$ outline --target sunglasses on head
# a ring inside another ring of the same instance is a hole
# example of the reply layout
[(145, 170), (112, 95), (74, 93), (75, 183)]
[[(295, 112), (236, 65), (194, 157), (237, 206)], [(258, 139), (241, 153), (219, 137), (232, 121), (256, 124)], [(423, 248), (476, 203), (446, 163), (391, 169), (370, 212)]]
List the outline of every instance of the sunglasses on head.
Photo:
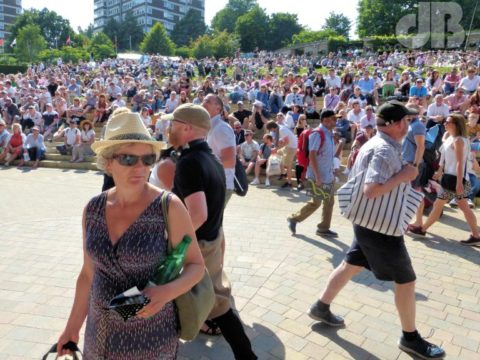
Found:
[(139, 155), (127, 154), (118, 154), (111, 157), (116, 160), (117, 160), (120, 165), (129, 167), (134, 166), (137, 164), (139, 160), (141, 160), (144, 166), (151, 166), (155, 163), (156, 159), (156, 154), (150, 154), (138, 156)]

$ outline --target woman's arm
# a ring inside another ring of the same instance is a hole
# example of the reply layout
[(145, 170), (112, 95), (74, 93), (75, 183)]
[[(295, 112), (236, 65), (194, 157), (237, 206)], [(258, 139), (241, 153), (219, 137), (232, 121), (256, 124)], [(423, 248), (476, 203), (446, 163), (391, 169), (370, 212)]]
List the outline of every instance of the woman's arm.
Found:
[(165, 304), (171, 301), (190, 290), (196, 284), (201, 280), (204, 274), (204, 261), (200, 251), (189, 213), (179, 198), (173, 194), (168, 209), (169, 242), (174, 249), (182, 240), (185, 235), (191, 236), (192, 241), (188, 248), (182, 273), (177, 279), (164, 285), (146, 288), (143, 292), (146, 296), (150, 298), (151, 302), (142, 309), (138, 316), (147, 318), (157, 313), (163, 308)]
[(65, 329), (58, 340), (57, 345), (57, 352), (59, 356), (65, 355), (67, 352), (62, 349), (63, 345), (70, 341), (78, 343), (79, 339), (79, 333), (83, 323), (87, 315), (88, 311), (90, 292), (93, 279), (94, 270), (94, 266), (92, 261), (86, 250), (86, 207), (83, 213), (82, 223), (83, 233), (83, 242), (84, 262), (77, 280), (74, 301)]

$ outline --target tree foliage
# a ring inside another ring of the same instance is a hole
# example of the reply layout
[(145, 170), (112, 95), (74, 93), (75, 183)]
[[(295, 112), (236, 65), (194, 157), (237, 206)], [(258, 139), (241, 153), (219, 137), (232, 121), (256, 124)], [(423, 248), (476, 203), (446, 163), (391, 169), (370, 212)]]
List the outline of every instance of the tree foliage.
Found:
[(269, 31), (269, 18), (263, 9), (257, 5), (236, 20), (235, 31), (238, 35), (240, 39), (241, 49), (244, 51), (249, 52), (254, 50), (258, 47), (260, 49), (265, 49), (267, 43), (267, 39)]
[(201, 20), (201, 14), (198, 10), (190, 9), (181, 20), (176, 23), (174, 28), (171, 34), (171, 38), (174, 43), (179, 47), (189, 45), (192, 41), (196, 39), (200, 36), (205, 34), (206, 30), (206, 26), (203, 20)]
[(39, 53), (46, 48), (46, 42), (42, 35), (38, 26), (32, 24), (28, 24), (19, 31), (16, 37), (17, 41), (15, 49), (15, 54), (16, 52), (18, 58), (23, 59), (28, 59), (29, 62), (34, 62), (37, 58)]
[(74, 32), (70, 25), (69, 21), (59, 15), (55, 11), (51, 11), (46, 8), (41, 10), (33, 9), (27, 9), (20, 15), (16, 19), (15, 23), (10, 28), (11, 34), (9, 39), (10, 44), (14, 39), (18, 38), (19, 32), (27, 25), (35, 25), (39, 27), (39, 33), (45, 40), (48, 47), (53, 48), (53, 47), (57, 48), (63, 45), (68, 37), (74, 34)]
[(105, 34), (107, 35), (114, 44), (117, 51), (136, 50), (139, 48), (140, 44), (143, 39), (144, 35), (142, 28), (138, 23), (138, 21), (131, 10), (130, 10), (125, 13), (124, 18), (119, 21), (112, 17), (106, 22), (104, 29)]
[(257, 5), (257, 0), (229, 0), (226, 6), (216, 14), (212, 20), (211, 28), (215, 31), (221, 32), (225, 30), (230, 33), (233, 33), (235, 30), (236, 22), (238, 18), (249, 11)]
[(325, 30), (315, 31), (308, 30), (304, 30), (297, 34), (293, 35), (292, 40), (292, 45), (308, 43), (323, 40), (327, 40), (331, 38), (338, 38), (337, 34), (334, 30), (329, 29)]
[(298, 17), (296, 14), (284, 13), (273, 13), (269, 20), (269, 32), (266, 49), (271, 50), (275, 50), (285, 46), (289, 44), (292, 38), (292, 36), (301, 32), (303, 28), (298, 21)]
[(338, 35), (342, 36), (348, 39), (349, 38), (349, 34), (351, 27), (351, 20), (343, 14), (338, 14), (331, 11), (322, 28), (324, 30), (331, 30), (335, 31)]
[(200, 37), (192, 44), (193, 48), (192, 52), (193, 56), (200, 59), (207, 57), (216, 57), (217, 59), (221, 58), (230, 57), (234, 56), (235, 52), (238, 48), (239, 44), (238, 40), (234, 34), (231, 34), (226, 31), (221, 32), (216, 32), (212, 35), (204, 35)]
[(101, 60), (107, 58), (116, 56), (114, 45), (110, 39), (105, 33), (101, 32), (97, 32), (93, 37), (90, 44), (89, 49), (90, 54), (92, 54), (95, 60)]
[(92, 23), (91, 23), (84, 29), (83, 29), (79, 26), (77, 30), (78, 30), (78, 34), (82, 35), (90, 39), (93, 37), (94, 33), (94, 27)]
[(175, 50), (175, 45), (169, 37), (162, 23), (156, 22), (155, 24), (146, 35), (140, 45), (140, 50), (145, 53), (150, 54), (158, 54), (168, 56), (173, 55)]

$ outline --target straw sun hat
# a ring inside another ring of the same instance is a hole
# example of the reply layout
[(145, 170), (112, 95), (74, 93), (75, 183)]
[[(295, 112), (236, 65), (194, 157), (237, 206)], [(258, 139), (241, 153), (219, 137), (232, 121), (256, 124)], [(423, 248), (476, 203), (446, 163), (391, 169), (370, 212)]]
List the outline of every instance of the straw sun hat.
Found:
[(151, 136), (140, 117), (138, 113), (127, 113), (126, 112), (113, 115), (106, 125), (104, 140), (95, 141), (91, 146), (92, 150), (97, 154), (101, 154), (106, 149), (114, 145), (119, 145), (133, 143), (139, 143), (151, 145), (153, 148), (155, 153), (159, 153), (162, 149), (166, 148), (166, 143), (154, 140)]

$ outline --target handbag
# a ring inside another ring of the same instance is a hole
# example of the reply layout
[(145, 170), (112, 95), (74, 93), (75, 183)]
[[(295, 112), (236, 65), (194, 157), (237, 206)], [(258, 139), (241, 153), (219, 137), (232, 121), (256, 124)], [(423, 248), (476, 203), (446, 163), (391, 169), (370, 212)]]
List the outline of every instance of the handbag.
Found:
[(270, 155), (267, 161), (266, 175), (271, 176), (280, 175), (281, 173), (281, 160), (278, 155)]
[(409, 183), (405, 183), (401, 184), (389, 192), (370, 200), (363, 195), (364, 184), (367, 170), (365, 170), (350, 178), (337, 192), (339, 207), (342, 215), (353, 223), (374, 231), (393, 236), (401, 236), (405, 233), (411, 220), (413, 219), (420, 204), (423, 199), (423, 194), (413, 189)]
[[(177, 308), (180, 327), (179, 335), (181, 339), (188, 341), (195, 339), (205, 321), (206, 321), (215, 303), (215, 296), (213, 284), (206, 268), (204, 274), (201, 280), (188, 291), (178, 297), (174, 300)], [(166, 228), (165, 232), (168, 245), (168, 252), (172, 251), (171, 243), (168, 240), (168, 207), (167, 203), (169, 192), (164, 191), (161, 198), (162, 212), (165, 220)]]
[[(63, 345), (63, 348), (71, 351), (73, 354), (72, 356), (74, 360), (79, 360), (83, 357), (80, 356), (83, 356), (76, 343), (75, 343), (71, 341)], [(49, 354), (53, 354), (57, 353), (57, 343), (55, 343), (50, 349), (42, 358), (42, 360), (47, 360)]]

